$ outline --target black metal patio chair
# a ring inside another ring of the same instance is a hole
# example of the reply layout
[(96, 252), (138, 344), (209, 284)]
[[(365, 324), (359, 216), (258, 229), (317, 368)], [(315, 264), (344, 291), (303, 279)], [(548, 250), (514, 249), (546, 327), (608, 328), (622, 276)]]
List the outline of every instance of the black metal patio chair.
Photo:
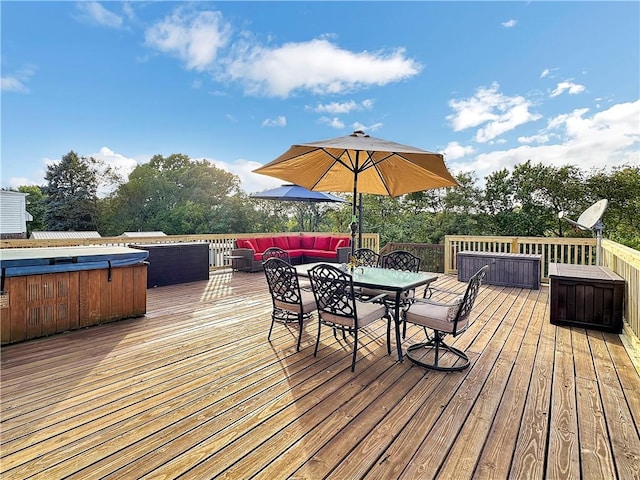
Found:
[(282, 321), (282, 313), (285, 312), (292, 314), (299, 325), (299, 332), (297, 344), (297, 352), (300, 349), (304, 320), (310, 318), (310, 314), (316, 310), (316, 303), (312, 292), (300, 288), (297, 272), (294, 267), (280, 258), (273, 257), (266, 260), (263, 265), (263, 268), (272, 299), (273, 305), (272, 318), (268, 336), (269, 341), (275, 321)]
[[(446, 303), (437, 302), (430, 299), (416, 299), (403, 314), (405, 323), (411, 323), (423, 327), (426, 337), (426, 341), (414, 344), (408, 347), (406, 355), (412, 362), (426, 368), (442, 371), (459, 371), (469, 367), (469, 357), (462, 351), (443, 342), (446, 335), (457, 336), (464, 332), (472, 323), (471, 312), (483, 280), (489, 268), (487, 264), (470, 278), (464, 294), (458, 296)], [(441, 364), (443, 357), (447, 352), (453, 355), (446, 365)], [(431, 329), (434, 333), (430, 336), (427, 329)]]
[(274, 257), (279, 258), (285, 261), (290, 264), (291, 264), (290, 256), (288, 252), (278, 247), (270, 247), (264, 251), (262, 255), (262, 262), (264, 262), (270, 258)]
[(355, 295), (352, 277), (338, 268), (325, 264), (320, 264), (312, 268), (309, 272), (312, 287), (318, 311), (318, 331), (314, 355), (317, 355), (322, 325), (328, 326), (334, 329), (334, 336), (337, 329), (350, 334), (354, 338), (351, 372), (355, 370), (359, 331), (378, 319), (386, 318), (390, 322), (388, 310), (384, 303), (376, 303), (377, 297), (364, 301), (358, 300)]
[(377, 267), (379, 264), (380, 255), (373, 250), (368, 248), (361, 248), (354, 251), (354, 256), (357, 261), (359, 265), (366, 266)]

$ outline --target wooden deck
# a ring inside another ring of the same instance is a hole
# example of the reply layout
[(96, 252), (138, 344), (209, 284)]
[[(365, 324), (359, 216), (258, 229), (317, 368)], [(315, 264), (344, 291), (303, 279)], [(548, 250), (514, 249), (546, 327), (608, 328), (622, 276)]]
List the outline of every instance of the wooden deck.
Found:
[[(263, 275), (228, 271), (212, 275), (209, 281), (150, 289), (146, 316), (2, 348), (1, 479), (114, 478), (228, 478), (389, 479), (468, 478), (631, 479), (640, 477), (640, 379), (617, 335), (550, 325), (548, 309), (548, 288), (529, 290), (484, 286), (474, 311), (478, 321), (455, 344), (470, 353), (472, 367), (461, 373), (430, 372), (386, 354), (384, 321), (377, 322), (362, 338), (355, 374), (350, 372), (351, 344), (324, 330), (320, 352), (314, 359), (315, 320), (305, 328), (301, 352), (295, 352), (296, 329), (276, 324), (271, 344), (266, 341), (271, 303)], [(462, 290), (464, 285), (445, 275), (435, 285)], [(420, 330), (410, 327), (405, 346), (419, 338)]]

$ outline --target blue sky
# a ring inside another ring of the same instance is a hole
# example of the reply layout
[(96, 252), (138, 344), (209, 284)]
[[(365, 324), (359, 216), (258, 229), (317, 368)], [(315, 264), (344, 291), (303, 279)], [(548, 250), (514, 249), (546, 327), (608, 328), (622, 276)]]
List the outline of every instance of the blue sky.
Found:
[(376, 137), (445, 154), (447, 164), (454, 173), (473, 170), (481, 180), (491, 172), (529, 160), (550, 165), (574, 164), (584, 169), (640, 164), (640, 2), (72, 2), (1, 1), (1, 186), (43, 184), (46, 166), (71, 151), (106, 160), (125, 174), (157, 154), (183, 153), (195, 159), (205, 158), (241, 177), (241, 187), (250, 194), (285, 182), (250, 172), (296, 144), (346, 135), (359, 128)]

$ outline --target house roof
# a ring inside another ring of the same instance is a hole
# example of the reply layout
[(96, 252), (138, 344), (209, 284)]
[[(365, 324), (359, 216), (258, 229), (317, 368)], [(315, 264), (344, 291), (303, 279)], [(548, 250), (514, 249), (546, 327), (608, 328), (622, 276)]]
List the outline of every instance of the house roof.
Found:
[(120, 236), (127, 237), (151, 237), (166, 236), (165, 232), (159, 231), (148, 231), (144, 232), (125, 232)]
[(98, 231), (35, 231), (31, 233), (30, 239), (64, 239), (87, 238), (102, 238)]

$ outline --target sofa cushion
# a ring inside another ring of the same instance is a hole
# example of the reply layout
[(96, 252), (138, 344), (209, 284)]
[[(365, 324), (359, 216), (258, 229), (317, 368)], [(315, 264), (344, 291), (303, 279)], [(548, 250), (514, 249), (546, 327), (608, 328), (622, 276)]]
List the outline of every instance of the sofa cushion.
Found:
[(274, 239), (271, 237), (257, 237), (256, 239), (257, 247), (257, 251), (259, 252), (263, 252), (267, 249), (273, 246), (274, 246)]
[(303, 236), (302, 235), (301, 240), (300, 248), (305, 249), (313, 249), (315, 240), (316, 237), (312, 236)]
[(273, 246), (280, 248), (284, 250), (288, 250), (289, 249), (288, 238), (287, 236), (281, 236), (277, 237), (273, 237)]
[(300, 235), (290, 236), (287, 238), (288, 246), (289, 244), (289, 249), (293, 250), (302, 248), (301, 247), (301, 238)]
[(345, 237), (332, 237), (330, 246), (329, 250), (335, 251), (336, 250), (340, 247), (350, 246), (349, 245), (349, 238)]
[(330, 250), (331, 237), (327, 236), (319, 236), (315, 238), (315, 239), (313, 247), (314, 250)]
[(305, 257), (328, 258), (335, 259), (337, 256), (335, 251), (324, 250), (306, 249), (304, 251), (304, 255)]
[(249, 239), (244, 239), (244, 243), (241, 247), (240, 245), (239, 248), (247, 248), (255, 250), (253, 251), (258, 251), (257, 248), (256, 244), (255, 239), (247, 238)]
[(289, 249), (288, 251), (290, 259), (291, 258), (296, 258), (301, 257), (303, 256), (305, 251), (301, 249)]

